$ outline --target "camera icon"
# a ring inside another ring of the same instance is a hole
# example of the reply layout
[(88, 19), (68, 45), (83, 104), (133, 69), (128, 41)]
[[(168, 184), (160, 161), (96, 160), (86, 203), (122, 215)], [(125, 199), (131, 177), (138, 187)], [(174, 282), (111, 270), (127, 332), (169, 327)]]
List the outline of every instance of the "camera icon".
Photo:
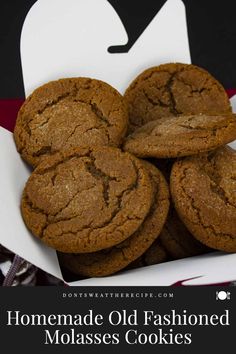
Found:
[(230, 300), (230, 292), (223, 291), (219, 291), (219, 293), (217, 290), (216, 295), (216, 300), (220, 300), (222, 301), (226, 300)]

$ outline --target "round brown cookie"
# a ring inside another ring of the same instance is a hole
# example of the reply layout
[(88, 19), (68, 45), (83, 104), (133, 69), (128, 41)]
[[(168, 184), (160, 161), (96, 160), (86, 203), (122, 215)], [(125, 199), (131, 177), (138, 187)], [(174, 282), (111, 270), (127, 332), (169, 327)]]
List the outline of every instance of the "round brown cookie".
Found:
[(179, 259), (202, 254), (211, 251), (208, 247), (204, 245), (192, 236), (192, 235), (183, 223), (179, 218), (172, 204), (168, 216), (167, 220), (161, 232), (160, 236), (160, 240), (170, 256), (174, 259)]
[(132, 269), (148, 266), (165, 262), (169, 260), (169, 256), (166, 250), (161, 243), (159, 237), (158, 239), (153, 242), (153, 243), (145, 253), (126, 267), (127, 270)]
[(224, 147), (210, 153), (206, 153), (198, 156), (186, 158), (175, 163), (172, 170), (171, 177), (171, 190), (176, 209), (184, 223), (193, 235), (200, 241), (211, 248), (231, 252), (236, 252), (236, 151), (228, 147)]
[(124, 150), (132, 153), (139, 157), (173, 158), (197, 154), (201, 152), (209, 151), (226, 144), (236, 139), (236, 115), (234, 114), (209, 116), (204, 114), (198, 115), (172, 117), (159, 119), (148, 123), (138, 129), (132, 134), (126, 138), (124, 145)]
[(193, 65), (178, 63), (170, 63), (148, 69), (139, 75), (130, 85), (125, 94), (125, 98), (128, 103), (130, 124), (129, 131), (131, 132), (150, 121), (165, 117), (183, 115), (187, 115), (203, 113), (208, 114), (220, 113), (225, 114), (232, 112), (228, 97), (222, 85), (216, 79), (203, 69)]
[[(170, 259), (178, 259), (210, 252), (210, 248), (204, 245), (193, 237), (192, 235), (183, 223), (178, 216), (177, 212), (175, 211), (173, 203), (171, 201), (167, 219), (165, 224), (160, 234), (159, 241), (165, 249), (168, 254)], [(170, 181), (170, 176), (172, 167), (176, 159), (153, 159), (153, 163), (161, 170), (169, 185)]]
[(45, 159), (34, 171), (26, 184), (22, 199), (21, 209), (25, 223), (35, 236), (39, 237), (43, 242), (59, 251), (73, 253), (82, 252), (93, 252), (110, 247), (123, 241), (136, 231), (148, 213), (153, 199), (153, 189), (149, 175), (141, 161), (131, 155), (116, 148), (104, 146), (105, 147), (79, 148), (62, 151)]
[(126, 132), (128, 121), (128, 110), (123, 98), (114, 88), (102, 81), (86, 78), (68, 78), (50, 82), (36, 89), (27, 99), (20, 110), (18, 115), (14, 132), (14, 136), (17, 148), (24, 159), (29, 163), (34, 166), (38, 165), (45, 156), (53, 154), (61, 150), (80, 146), (105, 145), (118, 146), (121, 142)]
[(169, 191), (165, 180), (160, 171), (158, 170), (152, 165), (146, 162), (143, 162), (147, 169), (153, 182), (154, 198), (152, 206), (146, 218), (138, 230), (127, 239), (121, 243), (108, 249), (93, 253), (85, 254), (60, 254), (60, 260), (64, 266), (74, 273), (92, 277), (104, 276), (112, 274), (126, 267), (130, 263), (142, 255), (150, 246), (159, 235), (167, 216), (169, 205)]

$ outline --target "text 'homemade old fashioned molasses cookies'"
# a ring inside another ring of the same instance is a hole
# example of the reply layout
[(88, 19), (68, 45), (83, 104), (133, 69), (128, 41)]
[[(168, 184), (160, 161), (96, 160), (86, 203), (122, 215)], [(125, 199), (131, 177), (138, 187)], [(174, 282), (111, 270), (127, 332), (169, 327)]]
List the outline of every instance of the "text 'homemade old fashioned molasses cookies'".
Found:
[(98, 80), (86, 78), (68, 78), (50, 82), (36, 89), (27, 99), (20, 110), (17, 119), (14, 135), (17, 148), (24, 159), (33, 166), (37, 166), (42, 161), (44, 157), (55, 153), (61, 150), (79, 146), (104, 145), (119, 146), (126, 132), (128, 121), (128, 115), (127, 108), (122, 96), (112, 87), (106, 83)]
[(129, 133), (149, 122), (160, 118), (181, 115), (189, 115), (202, 113), (207, 114), (226, 114), (231, 112), (230, 102), (222, 85), (211, 75), (203, 69), (193, 65), (178, 63), (169, 63), (147, 69), (139, 75), (131, 84), (125, 93), (125, 98), (128, 104), (129, 112)]
[(153, 201), (153, 188), (148, 171), (137, 158), (116, 148), (103, 146), (105, 147), (80, 148), (64, 151), (44, 159), (31, 175), (24, 189), (21, 206), (22, 215), (27, 226), (32, 232), (36, 236), (48, 245), (57, 250), (70, 253), (85, 252), (93, 252), (110, 247), (123, 241), (136, 231), (147, 215)]
[(127, 137), (124, 144), (124, 150), (128, 151), (140, 157), (173, 158), (183, 156), (194, 155), (202, 152), (209, 151), (226, 144), (236, 139), (236, 114), (218, 115), (214, 115), (198, 114), (200, 115), (183, 116), (164, 118), (153, 121), (146, 124)]
[(222, 147), (215, 151), (197, 156), (185, 158), (175, 163), (172, 170), (171, 177), (171, 192), (177, 212), (194, 237), (206, 245), (212, 248), (229, 252), (236, 252), (236, 151), (228, 147)]
[(108, 249), (92, 253), (76, 254), (64, 254), (60, 253), (59, 257), (62, 264), (72, 272), (78, 274), (91, 277), (104, 276), (112, 274), (124, 268), (133, 261), (142, 255), (150, 246), (159, 235), (165, 222), (168, 213), (169, 205), (169, 190), (166, 182), (160, 171), (148, 162), (143, 162), (143, 163), (149, 174), (152, 182), (154, 199), (148, 214), (137, 231), (124, 241)]

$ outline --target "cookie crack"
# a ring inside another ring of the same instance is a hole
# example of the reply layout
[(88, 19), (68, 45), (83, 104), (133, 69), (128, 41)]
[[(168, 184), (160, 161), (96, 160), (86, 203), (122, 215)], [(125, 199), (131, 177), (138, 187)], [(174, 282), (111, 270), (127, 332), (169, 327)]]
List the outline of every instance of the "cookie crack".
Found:
[(170, 72), (167, 70), (162, 70), (158, 71), (158, 72), (154, 70), (155, 71), (153, 71), (147, 76), (141, 80), (142, 81), (137, 80), (130, 86), (129, 90), (133, 90), (140, 84), (141, 84), (146, 81), (150, 79), (155, 75), (161, 73), (159, 74), (164, 73), (166, 73), (170, 75)]
[(107, 118), (103, 113), (96, 103), (90, 103), (92, 111), (96, 114), (95, 115), (107, 125), (107, 127), (111, 127), (112, 125)]
[[(53, 224), (58, 223), (62, 221), (69, 221), (80, 216), (81, 214), (80, 212), (72, 217), (66, 218), (61, 217), (57, 218), (57, 216), (67, 208), (79, 194), (85, 191), (88, 191), (94, 188), (94, 184), (93, 186), (82, 190), (80, 190), (74, 194), (72, 198), (68, 201), (68, 203), (64, 206), (55, 214), (43, 214), (46, 215), (47, 219), (45, 224), (41, 231), (40, 236), (41, 239), (45, 238), (44, 237), (45, 230), (46, 230), (48, 226)], [(56, 221), (55, 223), (55, 219), (57, 219)], [(52, 218), (51, 219), (51, 220), (48, 219)]]
[[(193, 94), (198, 93), (200, 96), (203, 92), (208, 91), (206, 92), (211, 92), (213, 88), (214, 87), (218, 85), (214, 84), (210, 87), (202, 87), (199, 89), (194, 89), (192, 85), (188, 83), (182, 78), (179, 77), (175, 79), (180, 82), (181, 82), (186, 86), (190, 88), (190, 93)], [(207, 78), (206, 79), (204, 83), (204, 85), (207, 85), (210, 80), (211, 79)]]
[(28, 195), (25, 192), (23, 199), (24, 197), (24, 199), (26, 203), (30, 208), (32, 210), (36, 213), (45, 215), (47, 217), (51, 214), (44, 213), (46, 212), (42, 209), (33, 205), (33, 203), (30, 199)]
[(37, 111), (37, 114), (40, 115), (44, 113), (47, 109), (52, 107), (59, 103), (61, 101), (70, 96), (74, 96), (76, 92), (75, 89), (71, 91), (58, 96), (57, 98), (49, 102), (41, 109)]
[[(64, 99), (68, 97), (73, 95), (73, 91), (71, 92), (67, 92), (59, 96), (55, 99), (50, 101), (47, 103), (45, 105), (42, 109), (38, 110), (37, 109), (36, 115), (40, 115), (39, 116), (44, 113), (47, 109), (52, 107), (54, 106)], [(41, 126), (38, 127), (34, 129), (30, 128), (30, 124), (35, 118), (35, 114), (31, 119), (26, 122), (25, 123), (25, 128), (30, 137), (32, 133), (32, 130), (34, 130), (41, 127)], [(50, 116), (47, 121), (42, 124), (42, 126), (47, 124), (51, 118)]]
[[(124, 195), (131, 192), (136, 189), (138, 188), (139, 182), (141, 178), (140, 173), (134, 162), (130, 160), (136, 172), (136, 178), (134, 182), (118, 196), (117, 195), (117, 200), (116, 207), (111, 214), (111, 217), (100, 226), (91, 228), (87, 225), (83, 227), (83, 228), (76, 231), (70, 232), (71, 234), (76, 235), (79, 231), (88, 229), (88, 235), (86, 236), (88, 240), (88, 243), (91, 243), (90, 237), (92, 232), (101, 229), (101, 230), (105, 227), (109, 225), (114, 219), (120, 211), (122, 208), (122, 203)], [(127, 216), (123, 223), (118, 224), (120, 225), (115, 225), (115, 227), (124, 225), (127, 221), (127, 219), (130, 220), (142, 220), (138, 216), (134, 215), (136, 216), (130, 217)], [(63, 231), (62, 233), (57, 235), (58, 237), (62, 236), (64, 233)], [(120, 232), (122, 233), (121, 229)]]
[(223, 200), (225, 204), (227, 204), (231, 206), (235, 209), (236, 209), (236, 206), (231, 203), (225, 193), (224, 189), (218, 185), (212, 180), (211, 181), (210, 187), (212, 192), (216, 194)]
[[(58, 215), (66, 209), (75, 198), (77, 195), (85, 191), (88, 191), (94, 188), (94, 185), (90, 187), (80, 190), (74, 194), (71, 198), (66, 204), (65, 206), (64, 206), (54, 214), (44, 212), (46, 211), (32, 204), (34, 203), (30, 200), (30, 198), (26, 193), (24, 197), (27, 205), (30, 206), (30, 209), (35, 212), (38, 213), (42, 214), (47, 217), (47, 223), (49, 218), (57, 218)], [(72, 219), (77, 216), (73, 216), (72, 218), (63, 218), (56, 221), (66, 221)], [(56, 175), (52, 177), (52, 182), (53, 184), (53, 179), (57, 178), (56, 177)], [(49, 222), (46, 226), (46, 227), (50, 224), (53, 222)]]
[(179, 71), (177, 71), (172, 74), (168, 81), (166, 85), (167, 92), (169, 93), (170, 103), (171, 103), (170, 108), (171, 113), (176, 116), (177, 115), (184, 113), (180, 111), (177, 108), (177, 104), (175, 98), (175, 97), (172, 90), (174, 82), (176, 79), (177, 74), (178, 74), (184, 70), (184, 68), (183, 68)]
[[(105, 132), (109, 142), (111, 138), (108, 129), (114, 125), (109, 121), (109, 115), (106, 117), (103, 113), (99, 106), (102, 102), (102, 98), (98, 104), (93, 101), (93, 96), (88, 100), (84, 100), (78, 97), (78, 99), (75, 97), (79, 95), (79, 90), (87, 90), (91, 89), (91, 85), (86, 87), (84, 86), (81, 88), (76, 87), (76, 84), (73, 84), (71, 91), (67, 92), (48, 102), (45, 105), (42, 109), (37, 110), (36, 114), (34, 114), (32, 118), (25, 122), (23, 126), (27, 133), (30, 139), (32, 135), (32, 131), (39, 129), (48, 124), (52, 116), (48, 117), (48, 119), (38, 126), (34, 128), (30, 128), (30, 123), (35, 119), (35, 115), (41, 116), (47, 109), (51, 108), (56, 105), (61, 101), (66, 99), (68, 97), (74, 98), (74, 101), (86, 104), (91, 107), (92, 112), (104, 123), (106, 127)], [(34, 156), (42, 156), (43, 152), (37, 155), (37, 151)], [(21, 152), (25, 150), (23, 146), (20, 151)], [(109, 113), (110, 114), (112, 111), (112, 109)], [(71, 137), (69, 135), (68, 139)]]
[(79, 124), (75, 125), (75, 126), (73, 130), (69, 135), (65, 141), (64, 144), (68, 144), (66, 143), (68, 142), (70, 138), (72, 138), (75, 133), (77, 129), (77, 128), (81, 127), (82, 124)]
[(48, 145), (49, 146), (44, 146), (37, 151), (32, 153), (32, 156), (35, 157), (39, 157), (43, 155), (48, 155), (52, 153), (52, 147)]
[[(105, 127), (105, 132), (109, 142), (111, 139), (109, 132), (109, 129), (106, 129), (114, 126), (113, 125), (109, 120), (103, 113), (101, 109), (99, 108), (97, 103), (93, 102), (92, 103), (92, 98), (88, 101), (80, 99), (76, 99), (75, 97), (74, 101), (77, 102), (79, 102), (87, 105), (91, 107), (92, 112), (98, 117), (101, 122), (105, 124), (106, 128)], [(99, 104), (101, 104), (102, 100), (100, 100)], [(88, 129), (91, 130), (95, 128), (90, 128)], [(109, 118), (109, 115), (108, 116)]]
[[(140, 173), (134, 162), (131, 160), (130, 160), (136, 172), (136, 178), (134, 182), (118, 196), (117, 195), (117, 200), (116, 207), (112, 213), (111, 218), (107, 221), (101, 226), (93, 229), (89, 231), (88, 238), (89, 238), (92, 231), (94, 230), (103, 229), (104, 227), (109, 225), (114, 219), (120, 211), (122, 208), (122, 203), (124, 195), (128, 194), (134, 190), (136, 190), (138, 187), (140, 178)], [(138, 220), (142, 219), (137, 216), (133, 216), (133, 217), (126, 216), (126, 220), (123, 220), (125, 221), (117, 226), (121, 226), (123, 225), (127, 222), (127, 218), (129, 220)]]
[(113, 177), (111, 177), (103, 172), (101, 169), (97, 168), (95, 162), (95, 158), (93, 157), (91, 157), (90, 162), (86, 162), (85, 166), (87, 171), (96, 179), (100, 181), (101, 181), (103, 188), (103, 198), (106, 206), (109, 206), (109, 195), (110, 181), (117, 181), (117, 178)]
[[(199, 225), (199, 224), (206, 230), (210, 230), (214, 235), (219, 236), (227, 237), (231, 239), (234, 239), (233, 235), (221, 232), (219, 232), (215, 229), (213, 225), (206, 225), (203, 220), (201, 213), (201, 211), (196, 205), (194, 202), (194, 200), (188, 193), (182, 184), (180, 184), (180, 186), (183, 192), (188, 199), (190, 203), (191, 207), (195, 212), (195, 216), (196, 215), (199, 222), (198, 223), (196, 222), (191, 221), (192, 224)], [(181, 181), (183, 181), (186, 179), (187, 173), (186, 174), (187, 169), (186, 169), (183, 171), (184, 177), (181, 178)]]
[(221, 199), (223, 200), (225, 204), (230, 206), (236, 209), (236, 205), (235, 205), (229, 201), (229, 199), (226, 194), (223, 188), (219, 185), (218, 181), (222, 179), (221, 178), (216, 172), (217, 171), (216, 167), (216, 164), (214, 160), (209, 157), (208, 161), (210, 162), (212, 170), (211, 171), (209, 170), (206, 172), (204, 168), (202, 166), (200, 169), (205, 175), (206, 173), (210, 181), (210, 187), (211, 191), (215, 194)]
[[(179, 76), (183, 71), (187, 71), (189, 70), (185, 67), (184, 67), (179, 70), (178, 70), (171, 74), (171, 75), (165, 86), (167, 91), (169, 95), (170, 101), (171, 104), (166, 106), (169, 107), (172, 114), (176, 116), (179, 115), (183, 114), (183, 112), (177, 109), (177, 105), (174, 93), (173, 92), (173, 86), (176, 81), (182, 82), (183, 83), (190, 88), (191, 92), (191, 94), (198, 93), (201, 95), (204, 91), (210, 91), (213, 89), (211, 88), (202, 87), (201, 89), (195, 89), (182, 78), (179, 77)], [(207, 79), (206, 82), (207, 83), (210, 79)]]
[[(112, 127), (113, 125), (109, 120), (104, 114), (100, 108), (99, 109), (99, 105), (102, 103), (102, 99), (100, 100), (98, 104), (95, 102), (93, 102), (93, 96), (92, 98), (88, 100), (84, 100), (80, 98), (76, 98), (75, 96), (74, 101), (77, 102), (82, 103), (90, 106), (92, 111), (99, 119), (105, 123), (107, 127)], [(112, 112), (111, 110), (110, 112)]]
[(216, 136), (217, 131), (222, 131), (220, 130), (228, 129), (230, 125), (230, 124), (223, 125), (212, 129), (213, 128), (209, 128), (198, 126), (192, 127), (191, 125), (183, 124), (178, 124), (179, 127), (182, 127), (189, 130), (192, 130), (197, 131), (195, 130), (202, 131), (208, 131), (211, 135)]
[(158, 101), (154, 101), (148, 94), (144, 88), (143, 90), (144, 96), (145, 96), (147, 100), (152, 106), (156, 106), (165, 107), (169, 108), (169, 105), (164, 103), (159, 99), (156, 100)]
[(105, 129), (103, 125), (98, 125), (100, 126), (94, 127), (88, 128), (88, 129), (84, 131), (84, 134), (90, 131), (99, 129), (103, 129), (104, 133), (106, 136), (108, 144), (110, 144), (111, 139), (109, 134), (106, 128)]
[(41, 169), (39, 168), (33, 172), (38, 175), (43, 175), (54, 170), (55, 169), (59, 166), (75, 158), (88, 157), (90, 157), (91, 151), (90, 149), (86, 149), (86, 151), (83, 155), (82, 151), (80, 154), (76, 153), (69, 156), (64, 159), (54, 163), (54, 164), (47, 168)]
[[(160, 73), (168, 73), (170, 76), (166, 84), (162, 86), (162, 90), (164, 88), (167, 92), (169, 96), (170, 102), (170, 104), (166, 104), (159, 100), (156, 102), (150, 98), (150, 97), (145, 90), (145, 88), (143, 91), (146, 98), (152, 105), (157, 106), (169, 108), (171, 113), (175, 116), (182, 114), (183, 112), (177, 109), (177, 105), (174, 94), (173, 93), (172, 88), (177, 75), (183, 71), (187, 69), (185, 68), (183, 68), (171, 74), (167, 71), (160, 71)], [(150, 79), (155, 73), (155, 72), (147, 78), (148, 79)]]

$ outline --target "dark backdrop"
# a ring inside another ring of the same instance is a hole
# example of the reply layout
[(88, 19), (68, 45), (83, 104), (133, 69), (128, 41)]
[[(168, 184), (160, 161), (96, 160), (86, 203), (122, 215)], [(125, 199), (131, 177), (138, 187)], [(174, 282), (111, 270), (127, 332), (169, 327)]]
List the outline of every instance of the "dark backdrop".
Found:
[[(236, 88), (236, 52), (235, 48), (236, 44), (236, 39), (235, 0), (183, 0), (186, 6), (187, 20), (192, 62), (207, 69), (217, 78), (222, 82), (226, 89)], [(0, 99), (19, 98), (24, 98), (23, 84), (21, 70), (19, 46), (21, 29), (27, 13), (36, 0), (2, 0), (0, 6)], [(125, 26), (129, 39), (127, 46), (119, 46), (119, 43), (114, 43), (114, 46), (109, 48), (109, 52), (125, 52), (129, 50), (165, 2), (165, 0), (108, 0), (116, 10)]]

